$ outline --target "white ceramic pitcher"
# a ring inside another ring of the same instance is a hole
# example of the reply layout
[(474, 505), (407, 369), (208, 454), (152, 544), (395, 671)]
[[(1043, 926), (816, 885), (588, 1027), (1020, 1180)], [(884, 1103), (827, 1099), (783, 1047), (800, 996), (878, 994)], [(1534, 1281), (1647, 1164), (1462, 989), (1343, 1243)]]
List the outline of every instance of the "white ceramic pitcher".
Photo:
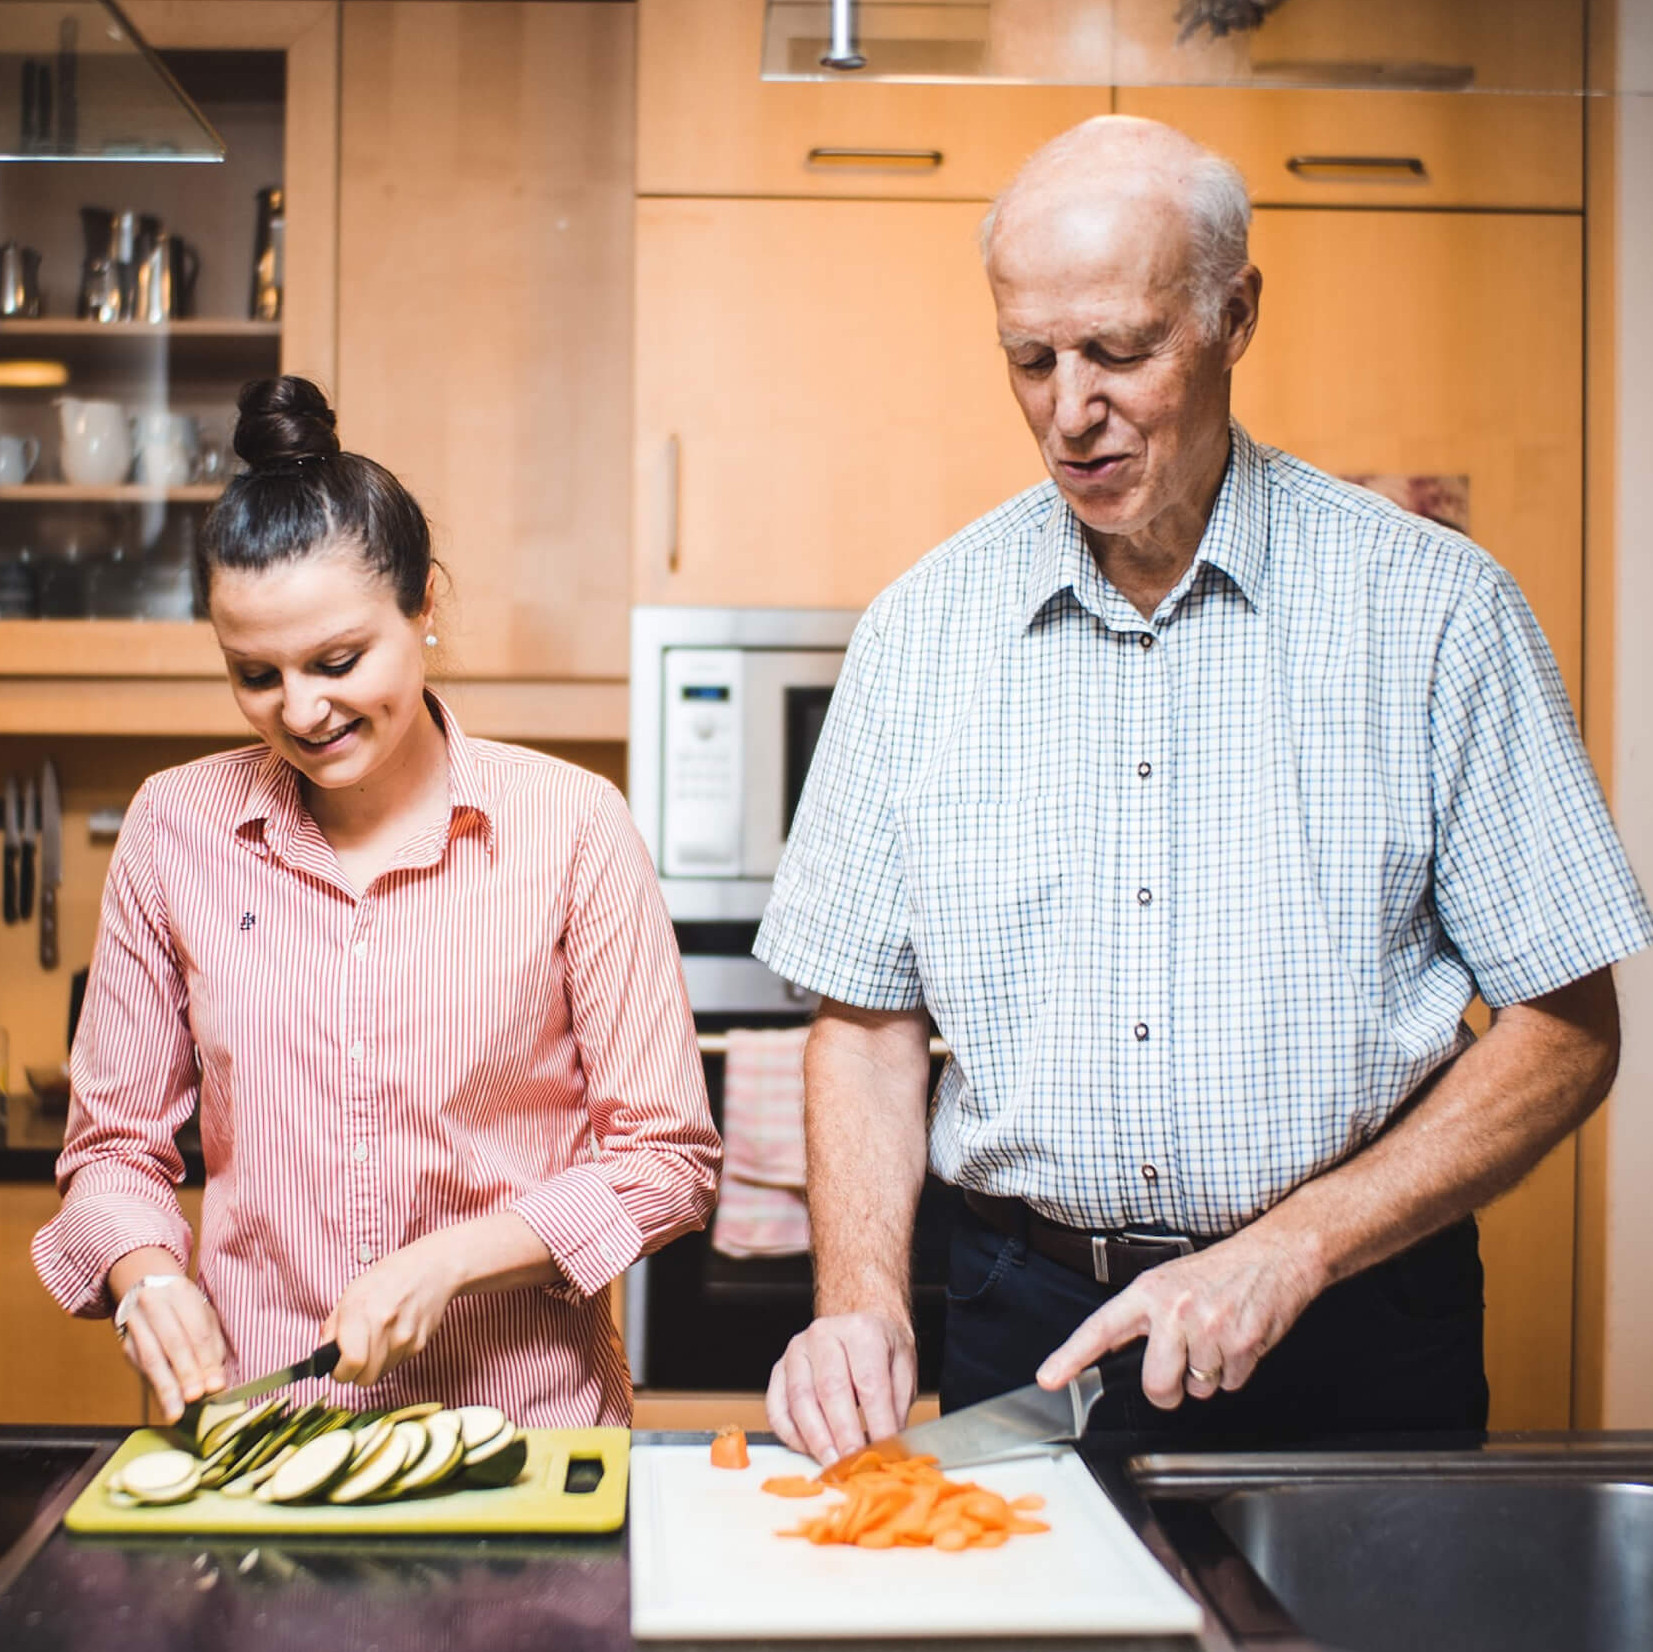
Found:
[(132, 443), (127, 413), (118, 401), (57, 397), (61, 428), (60, 462), (66, 481), (79, 486), (109, 486), (125, 481), (132, 465)]

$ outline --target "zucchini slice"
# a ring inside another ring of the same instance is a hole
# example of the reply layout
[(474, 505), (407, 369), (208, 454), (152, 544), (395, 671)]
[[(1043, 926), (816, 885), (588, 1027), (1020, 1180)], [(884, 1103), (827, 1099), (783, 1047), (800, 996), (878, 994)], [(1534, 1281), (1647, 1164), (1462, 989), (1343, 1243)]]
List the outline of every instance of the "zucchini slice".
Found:
[(462, 1483), (469, 1486), (492, 1489), (514, 1484), (525, 1470), (528, 1454), (528, 1441), (513, 1430), (511, 1438), (485, 1456), (467, 1454), (462, 1476)]
[(243, 1438), (249, 1429), (262, 1431), (265, 1426), (285, 1412), (286, 1401), (280, 1395), (269, 1398), (224, 1419), (199, 1436), (198, 1451), (203, 1458), (211, 1457), (232, 1441)]
[(330, 1430), (313, 1437), (298, 1449), (254, 1494), (264, 1500), (281, 1504), (324, 1496), (347, 1472), (353, 1447), (353, 1438), (348, 1430)]
[(193, 1496), (201, 1481), (202, 1467), (198, 1459), (183, 1450), (165, 1449), (135, 1457), (123, 1467), (114, 1486), (144, 1504), (158, 1504), (178, 1502)]
[(370, 1499), (397, 1479), (407, 1464), (407, 1440), (392, 1428), (382, 1438), (379, 1446), (362, 1461), (353, 1462), (345, 1478), (328, 1492), (328, 1501), (335, 1504), (350, 1504)]
[(455, 1408), (453, 1414), (460, 1419), (462, 1440), (467, 1453), (493, 1440), (503, 1432), (509, 1434), (514, 1433), (514, 1426), (500, 1408), (488, 1405), (471, 1405)]
[(403, 1472), (395, 1483), (395, 1493), (399, 1495), (433, 1488), (459, 1469), (463, 1462), (464, 1453), (459, 1420), (455, 1413), (440, 1410), (422, 1422), (428, 1438), (426, 1450), (417, 1462)]

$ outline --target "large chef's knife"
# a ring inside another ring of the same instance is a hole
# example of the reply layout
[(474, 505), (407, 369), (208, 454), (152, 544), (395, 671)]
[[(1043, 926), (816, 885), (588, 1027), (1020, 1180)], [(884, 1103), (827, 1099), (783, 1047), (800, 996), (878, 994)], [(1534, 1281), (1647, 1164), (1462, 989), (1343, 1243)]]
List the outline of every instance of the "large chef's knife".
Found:
[(19, 917), (18, 896), (18, 876), (22, 837), (21, 807), (16, 779), (8, 776), (4, 788), (3, 821), (3, 895), (0, 899), (0, 914), (7, 925), (15, 923)]
[(206, 1406), (220, 1406), (259, 1398), (278, 1389), (304, 1380), (330, 1375), (340, 1359), (340, 1349), (336, 1341), (329, 1341), (319, 1347), (305, 1359), (227, 1390), (207, 1395), (187, 1406), (173, 1428), (193, 1438), (197, 1421)]
[(41, 777), (40, 896), (40, 923), (39, 962), (44, 969), (54, 969), (59, 962), (57, 892), (62, 879), (62, 835), (61, 802), (55, 769), (49, 758), (44, 764)]
[(1098, 1366), (1088, 1367), (1062, 1389), (1046, 1390), (1034, 1383), (957, 1410), (875, 1442), (870, 1447), (891, 1461), (918, 1455), (933, 1456), (943, 1470), (1035, 1452), (1054, 1445), (1077, 1441), (1084, 1433), (1091, 1410), (1107, 1387), (1139, 1382), (1144, 1342), (1138, 1341), (1105, 1357)]
[(18, 891), (18, 912), (20, 919), (26, 922), (32, 919), (34, 908), (36, 858), (36, 840), (39, 834), (40, 818), (39, 803), (35, 780), (32, 775), (26, 778), (23, 808), (23, 832)]

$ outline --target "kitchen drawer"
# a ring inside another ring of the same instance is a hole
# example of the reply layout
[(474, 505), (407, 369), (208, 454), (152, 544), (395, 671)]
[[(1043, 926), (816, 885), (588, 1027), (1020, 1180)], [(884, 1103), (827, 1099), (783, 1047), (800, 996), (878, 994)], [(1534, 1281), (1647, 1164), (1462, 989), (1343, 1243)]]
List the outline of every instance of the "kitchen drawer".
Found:
[[(639, 0), (637, 190), (642, 195), (725, 195), (990, 200), (1025, 158), (1050, 137), (1113, 106), (1108, 87), (763, 82), (759, 74), (765, 0)], [(819, 151), (864, 152), (833, 158)]]
[(1571, 96), (1460, 93), (1209, 88), (1120, 88), (1118, 111), (1168, 122), (1239, 164), (1256, 203), (1281, 206), (1484, 207), (1530, 210), (1581, 210), (1583, 205), (1583, 99)]

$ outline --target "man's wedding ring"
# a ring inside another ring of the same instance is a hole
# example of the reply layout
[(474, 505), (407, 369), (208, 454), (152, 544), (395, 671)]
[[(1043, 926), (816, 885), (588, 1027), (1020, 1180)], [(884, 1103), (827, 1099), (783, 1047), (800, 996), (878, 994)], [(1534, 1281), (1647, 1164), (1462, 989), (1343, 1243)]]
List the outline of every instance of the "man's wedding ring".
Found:
[(1187, 1379), (1200, 1384), (1218, 1385), (1220, 1381), (1221, 1371), (1209, 1372), (1189, 1364), (1186, 1370)]

